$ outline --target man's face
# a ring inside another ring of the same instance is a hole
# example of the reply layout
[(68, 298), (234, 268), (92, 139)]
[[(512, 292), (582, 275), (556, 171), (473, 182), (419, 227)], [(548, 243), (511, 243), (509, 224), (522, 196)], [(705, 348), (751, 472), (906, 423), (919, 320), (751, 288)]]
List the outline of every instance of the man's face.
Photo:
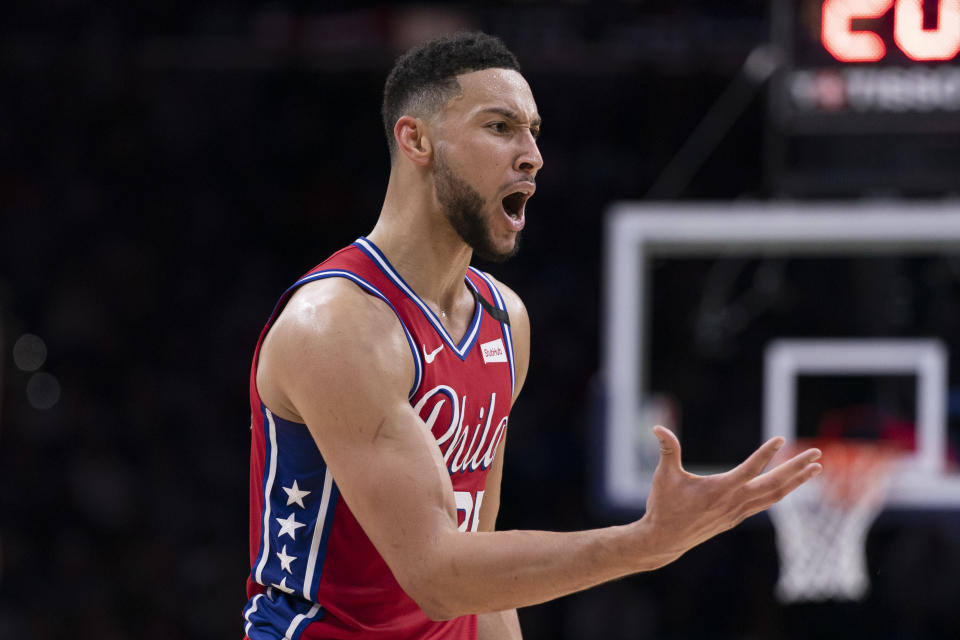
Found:
[(525, 202), (535, 191), (535, 176), (543, 164), (535, 139), (539, 132), (540, 120), (529, 86), (518, 72), (502, 69), (488, 69), (458, 76), (463, 93), (449, 101), (441, 118), (434, 159), (434, 179), (437, 198), (454, 229), (479, 257), (491, 260), (504, 260), (518, 252), (520, 233), (525, 224)]

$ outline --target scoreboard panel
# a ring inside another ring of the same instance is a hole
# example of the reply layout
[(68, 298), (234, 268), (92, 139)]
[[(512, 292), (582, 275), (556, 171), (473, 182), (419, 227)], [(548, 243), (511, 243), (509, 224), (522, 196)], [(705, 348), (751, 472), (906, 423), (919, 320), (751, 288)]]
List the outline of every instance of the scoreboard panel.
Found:
[(960, 0), (776, 0), (773, 10), (773, 39), (782, 54), (782, 66), (773, 79), (771, 108), (776, 125), (787, 133), (894, 133), (960, 131)]

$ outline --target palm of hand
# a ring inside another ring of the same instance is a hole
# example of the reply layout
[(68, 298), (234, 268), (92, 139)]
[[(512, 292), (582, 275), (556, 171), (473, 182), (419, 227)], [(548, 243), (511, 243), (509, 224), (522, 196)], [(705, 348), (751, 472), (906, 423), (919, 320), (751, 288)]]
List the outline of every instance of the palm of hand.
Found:
[(655, 471), (644, 517), (657, 549), (668, 563), (691, 548), (724, 531), (731, 529), (748, 517), (768, 508), (821, 470), (820, 465), (813, 462), (821, 456), (818, 450), (810, 449), (765, 472), (765, 468), (783, 443), (783, 438), (774, 438), (765, 443), (740, 465), (724, 473), (707, 476), (699, 476), (685, 471), (682, 466), (680, 444), (675, 435), (664, 427), (658, 426), (653, 429), (661, 445), (660, 461)]

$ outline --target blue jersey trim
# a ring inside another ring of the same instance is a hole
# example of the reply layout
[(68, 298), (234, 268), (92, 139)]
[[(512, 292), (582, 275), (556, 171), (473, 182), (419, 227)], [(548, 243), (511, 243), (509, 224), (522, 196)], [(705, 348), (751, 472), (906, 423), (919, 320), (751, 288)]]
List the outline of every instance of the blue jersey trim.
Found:
[(251, 598), (244, 610), (245, 628), (250, 638), (295, 639), (311, 621), (322, 615), (322, 607), (316, 602), (316, 590), (322, 578), (328, 543), (340, 494), (331, 473), (306, 426), (274, 415), (261, 403), (270, 450), (269, 480), (264, 483), (264, 533), (253, 573), (254, 580), (267, 588), (265, 597), (261, 594)]
[(244, 608), (243, 615), (245, 621), (244, 630), (249, 640), (297, 640), (310, 623), (323, 619), (326, 612), (322, 606), (316, 603), (308, 602), (294, 596), (288, 596), (270, 587), (265, 593), (259, 594), (250, 599)]
[(403, 330), (414, 359), (415, 369), (415, 379), (408, 395), (408, 399), (413, 397), (419, 388), (423, 378), (423, 365), (418, 347), (415, 343), (411, 334), (405, 325), (396, 309), (386, 296), (370, 283), (352, 272), (343, 270), (323, 270), (307, 275), (296, 282), (285, 291), (277, 305), (278, 308), (293, 290), (302, 285), (314, 281), (334, 277), (340, 277), (350, 280), (368, 292), (384, 301), (395, 314)]
[[(363, 236), (353, 243), (369, 257), (386, 276), (409, 298), (420, 308), (424, 315), (447, 345), (451, 348), (460, 360), (465, 360), (476, 341), (482, 320), (482, 309), (478, 301), (475, 306), (474, 316), (468, 329), (459, 344), (455, 343), (437, 316), (430, 308), (403, 279), (376, 245)], [(472, 284), (466, 277), (465, 281), (472, 289)]]
[[(511, 393), (515, 395), (516, 389), (515, 367), (511, 328), (509, 324), (501, 322), (501, 327), (506, 343), (506, 348), (510, 367), (511, 385)], [(505, 301), (498, 289), (486, 274), (472, 266), (468, 269), (483, 280), (490, 290), (497, 308), (507, 312)]]

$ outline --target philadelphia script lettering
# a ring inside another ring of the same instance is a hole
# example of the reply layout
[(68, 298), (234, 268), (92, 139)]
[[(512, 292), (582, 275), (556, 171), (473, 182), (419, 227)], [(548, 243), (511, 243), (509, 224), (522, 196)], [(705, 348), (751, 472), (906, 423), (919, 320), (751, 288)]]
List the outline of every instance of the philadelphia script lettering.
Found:
[[(439, 385), (422, 396), (414, 408), (434, 435), (443, 455), (444, 461), (450, 473), (488, 468), (493, 462), (499, 442), (502, 438), (509, 419), (504, 416), (491, 432), (492, 420), (497, 399), (496, 394), (491, 392), (488, 405), (479, 407), (478, 422), (474, 425), (464, 424), (465, 417), (469, 412), (467, 395), (460, 397), (454, 389), (446, 385)], [(434, 427), (442, 413), (449, 421), (442, 435), (437, 436)]]

